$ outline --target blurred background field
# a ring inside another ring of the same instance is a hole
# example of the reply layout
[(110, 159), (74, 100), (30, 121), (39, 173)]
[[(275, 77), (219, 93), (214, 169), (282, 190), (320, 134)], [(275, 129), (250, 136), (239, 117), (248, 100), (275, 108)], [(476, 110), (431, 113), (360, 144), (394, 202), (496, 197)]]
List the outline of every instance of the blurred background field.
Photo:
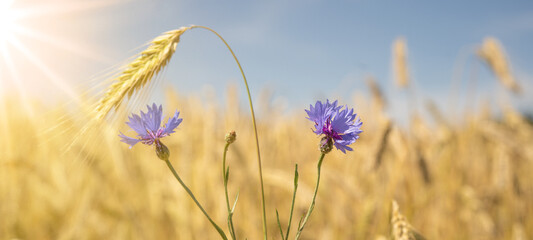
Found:
[[(320, 1), (305, 4), (277, 2), (225, 5), (167, 1), (110, 1), (54, 0), (46, 3), (30, 0), (0, 1), (0, 239), (218, 239), (218, 235), (151, 148), (144, 145), (131, 148), (119, 141), (118, 131), (133, 135), (125, 125), (126, 115), (154, 102), (163, 105), (165, 119), (177, 109), (184, 121), (173, 135), (162, 140), (171, 150), (171, 162), (216, 222), (227, 230), (221, 165), (225, 133), (235, 129), (238, 140), (229, 147), (228, 163), (231, 168), (229, 190), (231, 199), (239, 192), (234, 222), (239, 239), (262, 239), (260, 190), (251, 118), (240, 76), (231, 56), (215, 36), (199, 31), (185, 33), (172, 60), (162, 73), (110, 115), (103, 124), (93, 124), (95, 105), (128, 58), (147, 46), (137, 47), (162, 33), (196, 21), (218, 30), (233, 47), (249, 79), (257, 117), (266, 195), (269, 239), (279, 239), (275, 217), (276, 208), (280, 213), (282, 225), (286, 225), (292, 196), (294, 165), (299, 165), (300, 180), (293, 226), (305, 212), (312, 197), (315, 180), (319, 138), (312, 131), (313, 124), (306, 119), (304, 109), (317, 100), (339, 99), (340, 104), (354, 108), (363, 122), (362, 135), (347, 155), (335, 150), (326, 156), (315, 209), (301, 239), (396, 239), (394, 231), (404, 220), (427, 239), (529, 239), (533, 237), (533, 144), (531, 60), (531, 3), (510, 4), (478, 3), (401, 4), (355, 3), (336, 6)], [(398, 216), (391, 205), (395, 199), (404, 218)]]
[[(355, 95), (353, 99), (345, 99), (340, 102), (355, 106), (364, 123), (364, 132), (352, 151), (345, 155), (336, 151), (326, 156), (316, 209), (303, 235), (304, 239), (375, 239), (390, 234), (391, 201), (396, 198), (402, 211), (411, 224), (428, 239), (525, 239), (533, 235), (533, 184), (531, 180), (533, 127), (528, 119), (511, 108), (505, 109), (503, 116), (495, 116), (486, 110), (455, 118), (462, 123), (450, 125), (443, 120), (431, 121), (414, 115), (406, 128), (389, 121), (372, 98)], [(0, 173), (0, 238), (8, 239), (217, 239), (217, 234), (181, 188), (150, 147), (138, 146), (131, 150), (117, 138), (118, 129), (109, 127), (94, 128), (79, 141), (74, 141), (85, 122), (78, 120), (85, 117), (61, 108), (29, 114), (14, 100), (5, 105), (7, 114), (1, 118), (2, 134), (0, 149), (2, 153)], [(259, 186), (250, 117), (246, 109), (238, 108), (237, 87), (231, 86), (226, 89), (227, 100), (223, 103), (214, 100), (213, 92), (202, 98), (181, 96), (173, 90), (168, 90), (163, 104), (168, 115), (172, 109), (179, 109), (184, 120), (178, 131), (164, 141), (171, 151), (171, 159), (177, 170), (220, 225), (225, 226), (225, 209), (222, 186), (221, 161), (225, 133), (230, 130), (237, 130), (237, 142), (231, 146), (228, 157), (231, 168), (230, 194), (234, 196), (238, 190), (240, 195), (234, 219), (239, 236), (254, 240), (261, 237)], [(276, 240), (275, 209), (280, 211), (282, 219), (286, 221), (290, 202), (294, 164), (299, 163), (300, 181), (295, 216), (303, 215), (310, 200), (316, 175), (317, 147), (318, 139), (311, 131), (312, 124), (306, 121), (303, 110), (281, 114), (275, 105), (271, 105), (266, 91), (258, 103), (264, 110), (259, 113), (259, 133), (263, 159), (270, 236)], [(65, 152), (65, 147), (74, 140), (73, 149)], [(64, 122), (54, 129), (59, 119)]]

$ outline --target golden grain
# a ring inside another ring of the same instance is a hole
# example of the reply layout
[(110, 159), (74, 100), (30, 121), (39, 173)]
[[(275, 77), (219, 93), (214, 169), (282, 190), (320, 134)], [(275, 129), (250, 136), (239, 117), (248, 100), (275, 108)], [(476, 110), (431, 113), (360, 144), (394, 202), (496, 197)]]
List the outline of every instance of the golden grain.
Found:
[[(447, 137), (439, 137), (438, 130), (446, 126), (435, 127), (419, 120), (408, 129), (392, 122), (385, 142), (384, 137), (388, 124), (375, 124), (363, 129), (366, 133), (354, 146), (354, 151), (346, 154), (335, 152), (328, 156), (314, 217), (310, 221), (306, 236), (321, 236), (325, 234), (333, 239), (372, 239), (390, 232), (389, 200), (395, 198), (405, 204), (402, 208), (408, 215), (413, 226), (431, 240), (445, 236), (451, 239), (508, 239), (512, 236), (533, 236), (533, 185), (529, 170), (533, 165), (533, 152), (529, 146), (533, 139), (533, 128), (519, 112), (508, 112), (502, 121), (489, 117), (472, 118), (474, 122), (447, 129)], [(203, 217), (155, 158), (153, 149), (144, 146), (132, 149), (118, 141), (116, 128), (94, 128), (72, 145), (72, 151), (62, 152), (61, 147), (72, 141), (81, 125), (75, 120), (80, 117), (64, 110), (37, 120), (29, 116), (11, 100), (6, 108), (11, 114), (5, 116), (7, 129), (0, 141), (1, 150), (10, 145), (9, 154), (0, 151), (0, 238), (41, 239), (75, 238), (98, 239), (217, 239), (217, 231), (211, 231)], [(184, 97), (169, 89), (164, 104), (167, 109), (179, 109), (185, 119), (179, 130), (164, 142), (171, 149), (174, 165), (218, 223), (224, 223), (226, 219), (219, 165), (226, 131), (233, 129), (240, 135), (228, 155), (231, 166), (230, 188), (241, 192), (234, 219), (237, 234), (242, 239), (258, 239), (262, 236), (257, 188), (258, 182), (253, 148), (249, 144), (254, 141), (249, 115), (234, 107), (240, 100), (233, 87), (227, 91), (228, 105), (217, 103), (215, 97), (207, 102), (195, 97)], [(280, 209), (289, 209), (294, 162), (299, 164), (300, 184), (295, 211), (296, 217), (306, 212), (315, 178), (316, 159), (319, 155), (315, 148), (317, 139), (309, 129), (311, 125), (299, 111), (269, 116), (258, 125), (264, 148), (267, 212), (272, 213), (279, 208), (281, 217), (287, 214)], [(432, 175), (432, 184), (426, 185), (420, 175), (413, 149), (416, 144), (420, 146)], [(31, 133), (46, 130), (62, 116), (63, 126), (72, 130), (64, 132), (59, 128), (52, 131), (52, 135), (61, 132), (60, 136), (46, 140)], [(368, 171), (368, 165), (374, 166), (378, 150), (383, 152), (380, 167), (375, 171)], [(382, 113), (367, 111), (363, 119), (379, 119)], [(269, 222), (270, 236), (277, 236), (274, 220)], [(85, 143), (97, 137), (89, 148)], [(265, 107), (273, 102), (265, 99)], [(357, 101), (358, 105), (365, 106), (365, 102)], [(470, 189), (466, 194), (460, 189)], [(90, 164), (79, 159), (88, 159)], [(327, 232), (320, 226), (327, 226)]]
[(399, 207), (396, 201), (393, 200), (391, 205), (392, 207), (391, 222), (392, 228), (391, 233), (393, 240), (421, 240), (425, 239), (423, 236), (416, 232), (413, 228), (408, 222), (406, 218), (399, 212)]
[(165, 67), (170, 60), (183, 33), (192, 27), (181, 27), (183, 28), (167, 32), (152, 40), (148, 48), (139, 54), (135, 60), (126, 66), (124, 71), (115, 79), (97, 105), (95, 118), (99, 120), (103, 119), (112, 110), (118, 108), (126, 97), (130, 97), (138, 90), (145, 85)]
[(367, 85), (370, 90), (372, 98), (372, 101), (375, 105), (374, 109), (378, 112), (382, 112), (385, 108), (387, 104), (383, 93), (381, 89), (374, 78), (371, 76), (366, 78), (366, 83)]
[[(335, 152), (328, 155), (314, 217), (310, 220), (306, 235), (317, 238), (342, 239), (383, 239), (390, 232), (395, 239), (423, 239), (413, 226), (430, 239), (527, 239), (533, 235), (533, 183), (530, 171), (533, 167), (533, 126), (526, 116), (513, 109), (503, 109), (503, 118), (496, 118), (487, 111), (465, 121), (454, 121), (466, 117), (454, 115), (447, 119), (433, 106), (428, 107), (438, 126), (434, 127), (423, 118), (411, 118), (407, 128), (386, 119), (382, 107), (376, 107), (363, 97), (354, 102), (366, 121), (365, 134), (354, 146), (354, 151), (347, 154)], [(87, 134), (78, 135), (82, 120), (95, 117), (87, 111), (74, 114), (63, 108), (44, 115), (49, 109), (33, 106), (39, 119), (24, 110), (16, 99), (3, 99), (0, 110), (0, 126), (0, 239), (215, 239), (218, 233), (209, 230), (209, 224), (173, 180), (148, 147), (130, 149), (117, 139), (118, 128), (104, 126), (92, 128), (85, 127)], [(240, 196), (234, 217), (237, 236), (242, 239), (261, 239), (260, 202), (257, 192), (258, 179), (254, 160), (255, 152), (249, 143), (254, 142), (251, 117), (240, 110), (237, 91), (234, 86), (228, 90), (226, 104), (217, 103), (213, 93), (205, 102), (194, 96), (184, 97), (171, 90), (167, 91), (166, 109), (180, 109), (185, 119), (179, 130), (164, 141), (172, 152), (173, 163), (217, 222), (224, 223), (226, 218), (219, 164), (226, 131), (235, 129), (239, 136), (228, 155), (232, 171), (229, 188), (239, 190)], [(315, 179), (317, 137), (308, 129), (312, 127), (300, 110), (282, 113), (270, 110), (278, 108), (267, 98), (263, 98), (262, 109), (268, 109), (259, 125), (264, 150), (267, 212), (289, 208), (294, 164), (299, 163), (300, 183), (295, 209), (296, 216), (304, 215)], [(160, 36), (118, 77), (98, 105), (97, 118), (102, 119), (138, 92), (146, 93), (153, 77), (168, 63), (182, 34), (189, 28), (183, 28)], [(399, 86), (408, 86), (407, 51), (405, 41), (396, 55), (404, 69), (395, 72), (405, 80), (396, 80)], [(391, 214), (388, 209), (391, 199), (399, 199), (411, 223), (400, 213), (398, 205), (394, 201)], [(269, 221), (269, 236), (277, 236), (275, 221)], [(385, 101), (375, 90), (373, 103)], [(368, 166), (380, 165), (375, 171), (368, 171)], [(71, 151), (60, 150), (71, 142)], [(47, 136), (33, 134), (47, 131)]]
[(486, 62), (498, 79), (503, 86), (509, 90), (515, 93), (519, 93), (522, 91), (520, 85), (516, 82), (515, 78), (511, 72), (510, 65), (503, 48), (499, 41), (495, 38), (491, 37), (488, 37), (484, 39), (482, 46), (478, 49), (477, 53), (480, 58)]
[(408, 66), (408, 62), (407, 55), (408, 53), (406, 40), (402, 37), (398, 37), (394, 42), (392, 47), (393, 63), (394, 67), (395, 81), (396, 85), (402, 88), (407, 87), (409, 83), (409, 78), (410, 78)]

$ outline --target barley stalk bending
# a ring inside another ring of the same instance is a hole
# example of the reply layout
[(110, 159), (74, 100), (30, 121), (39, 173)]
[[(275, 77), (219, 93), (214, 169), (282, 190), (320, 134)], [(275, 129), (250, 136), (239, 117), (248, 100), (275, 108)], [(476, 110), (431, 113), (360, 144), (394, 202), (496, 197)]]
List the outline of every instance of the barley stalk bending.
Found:
[(260, 154), (260, 150), (255, 117), (253, 105), (251, 96), (248, 84), (243, 70), (235, 54), (229, 45), (222, 36), (212, 29), (204, 26), (194, 26), (194, 25), (190, 28), (201, 28), (209, 31), (213, 33), (219, 37), (219, 38), (226, 46), (231, 53), (238, 66), (240, 71), (243, 78), (244, 83), (246, 87), (250, 108), (252, 118), (252, 122), (254, 130), (258, 162), (258, 169), (260, 181), (261, 196), (262, 206), (262, 214), (263, 234), (264, 240), (268, 239), (267, 238), (267, 223), (265, 202), (264, 187), (262, 169), (262, 164)]

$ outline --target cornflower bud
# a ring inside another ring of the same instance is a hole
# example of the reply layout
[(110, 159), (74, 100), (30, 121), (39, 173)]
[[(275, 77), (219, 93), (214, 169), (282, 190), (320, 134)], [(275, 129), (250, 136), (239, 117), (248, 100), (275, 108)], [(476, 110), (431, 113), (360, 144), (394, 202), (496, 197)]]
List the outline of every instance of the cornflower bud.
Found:
[(227, 144), (231, 144), (231, 143), (235, 142), (236, 138), (236, 132), (234, 131), (230, 131), (230, 132), (226, 134), (225, 139), (225, 140)]
[(167, 161), (169, 158), (170, 153), (168, 147), (167, 147), (160, 141), (156, 141), (155, 145), (156, 153), (157, 157), (161, 159), (162, 160)]

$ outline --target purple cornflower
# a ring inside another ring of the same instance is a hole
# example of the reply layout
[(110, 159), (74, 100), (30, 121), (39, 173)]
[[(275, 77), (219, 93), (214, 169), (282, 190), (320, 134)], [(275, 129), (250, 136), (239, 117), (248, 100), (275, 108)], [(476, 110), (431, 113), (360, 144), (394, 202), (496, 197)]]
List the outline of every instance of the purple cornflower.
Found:
[(321, 101), (317, 101), (314, 107), (311, 104), (309, 110), (305, 110), (308, 116), (307, 118), (315, 123), (315, 128), (314, 133), (318, 135), (324, 135), (321, 141), (320, 146), (321, 151), (325, 153), (330, 152), (333, 145), (345, 154), (346, 150), (351, 151), (353, 150), (349, 145), (355, 142), (359, 137), (359, 133), (363, 133), (361, 129), (362, 123), (359, 118), (356, 119), (357, 114), (355, 114), (353, 109), (348, 109), (347, 105), (343, 110), (341, 106), (337, 106), (337, 101), (330, 103), (328, 99), (324, 105)]
[(132, 148), (136, 143), (140, 142), (144, 144), (151, 145), (155, 143), (157, 152), (159, 157), (159, 151), (168, 151), (165, 146), (161, 143), (160, 139), (167, 136), (175, 132), (174, 129), (181, 123), (183, 119), (179, 118), (179, 113), (177, 110), (173, 117), (168, 119), (168, 122), (163, 126), (161, 126), (162, 116), (162, 106), (157, 107), (155, 103), (150, 108), (149, 104), (147, 113), (141, 112), (140, 116), (136, 114), (132, 114), (129, 118), (129, 120), (126, 124), (134, 130), (138, 134), (136, 138), (129, 137), (120, 132), (121, 141), (127, 144)]

